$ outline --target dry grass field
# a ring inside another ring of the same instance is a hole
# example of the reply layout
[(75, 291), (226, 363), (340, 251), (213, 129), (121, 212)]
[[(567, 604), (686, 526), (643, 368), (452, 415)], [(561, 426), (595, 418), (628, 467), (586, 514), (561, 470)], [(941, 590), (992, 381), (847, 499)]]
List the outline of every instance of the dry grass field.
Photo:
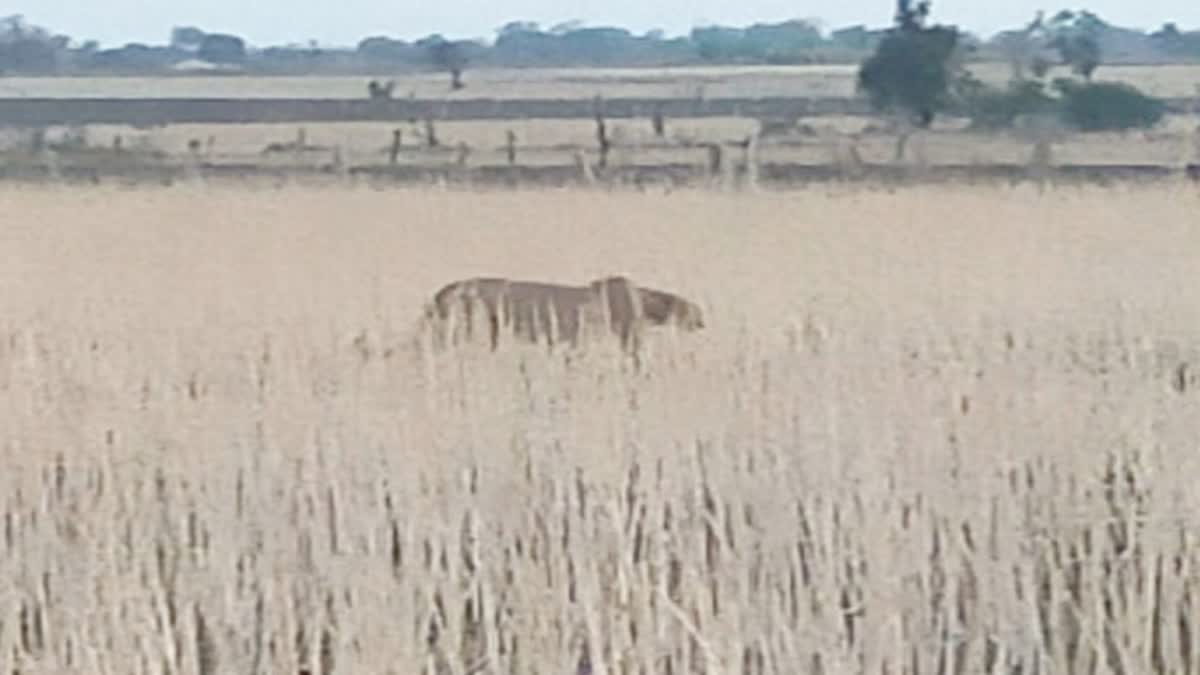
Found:
[[(857, 65), (824, 65), (820, 66), (695, 67), (630, 69), (577, 68), (483, 69), (466, 72), (467, 89), (451, 94), (446, 75), (435, 73), (396, 74), (396, 95), (423, 98), (506, 98), (589, 99), (599, 94), (610, 98), (633, 97), (777, 97), (798, 96), (833, 97), (853, 95)], [(182, 97), (279, 98), (365, 98), (368, 76), (308, 77), (179, 76), (175, 77), (6, 77), (0, 84), (0, 97), (64, 97), (133, 98)], [(1195, 97), (1200, 65), (1101, 66), (1096, 78), (1133, 83), (1151, 94), (1164, 97)], [(983, 80), (1003, 84), (1011, 74), (1006, 64), (984, 63), (972, 67)]]
[[(1200, 672), (1200, 552), (1197, 548), (1200, 315), (1194, 281), (1200, 258), (1200, 195), (1192, 185), (1047, 190), (987, 188), (832, 189), (758, 194), (321, 189), (181, 186), (168, 189), (0, 188), (0, 661), (3, 673), (358, 673), (504, 674), (1192, 673)], [(578, 284), (614, 272), (695, 298), (707, 312), (705, 332), (652, 339), (640, 371), (601, 348), (564, 358), (531, 347), (418, 356), (408, 333), (428, 295), (450, 279), (489, 274)]]

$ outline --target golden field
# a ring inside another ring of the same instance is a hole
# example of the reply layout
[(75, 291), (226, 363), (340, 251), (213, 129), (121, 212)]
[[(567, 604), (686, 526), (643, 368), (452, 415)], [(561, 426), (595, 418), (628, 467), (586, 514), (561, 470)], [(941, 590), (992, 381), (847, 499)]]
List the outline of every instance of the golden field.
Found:
[[(179, 186), (168, 189), (0, 188), (0, 671), (30, 673), (774, 673), (1200, 672), (1197, 553), (1200, 307), (1193, 284), (1200, 257), (1200, 194), (1192, 184), (1095, 188), (825, 188), (782, 193), (392, 190)], [(567, 358), (528, 347), (413, 358), (409, 333), (425, 299), (447, 280), (489, 274), (576, 284), (616, 272), (696, 299), (706, 310), (708, 329), (696, 335), (659, 335), (638, 371), (602, 348)]]
[[(394, 79), (397, 97), (440, 98), (497, 98), (590, 99), (598, 94), (610, 98), (635, 97), (687, 98), (699, 95), (710, 97), (785, 97), (794, 96), (837, 97), (854, 95), (857, 64), (792, 66), (725, 66), (653, 68), (485, 68), (466, 71), (466, 90), (450, 93), (447, 76), (437, 72), (398, 73), (385, 79)], [(0, 97), (200, 98), (364, 98), (370, 76), (184, 76), (156, 77), (6, 77), (0, 85)], [(1195, 97), (1199, 65), (1107, 65), (1097, 71), (1096, 78), (1132, 83), (1152, 95), (1163, 97)], [(1002, 85), (1012, 75), (1009, 65), (1001, 63), (977, 63), (970, 67), (982, 80)]]

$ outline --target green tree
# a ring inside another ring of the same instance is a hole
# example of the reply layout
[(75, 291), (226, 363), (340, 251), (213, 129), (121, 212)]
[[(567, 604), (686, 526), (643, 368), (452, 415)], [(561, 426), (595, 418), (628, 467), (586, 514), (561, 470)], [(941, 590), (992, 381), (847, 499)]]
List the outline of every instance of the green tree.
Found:
[(1076, 75), (1090, 81), (1096, 69), (1101, 65), (1102, 55), (1099, 36), (1110, 26), (1094, 14), (1086, 11), (1077, 13), (1065, 10), (1058, 13), (1047, 26), (1050, 37), (1048, 46), (1059, 54), (1062, 64), (1068, 66)]
[(53, 35), (46, 29), (28, 24), (21, 14), (0, 18), (0, 73), (11, 72), (34, 74), (54, 73), (58, 68), (60, 59), (66, 52), (69, 42), (66, 37)]
[(930, 8), (930, 1), (898, 0), (894, 27), (888, 30), (873, 55), (862, 64), (858, 76), (858, 88), (866, 93), (877, 110), (900, 114), (919, 128), (927, 128), (938, 113), (948, 108), (952, 102), (952, 89), (965, 71), (956, 59), (961, 34), (955, 26), (927, 25)]
[(426, 50), (430, 60), (434, 66), (450, 74), (451, 78), (451, 89), (456, 91), (465, 88), (462, 77), (468, 63), (469, 59), (463, 44), (447, 40), (440, 35), (434, 35), (417, 42), (417, 46)]
[(736, 60), (740, 55), (744, 31), (740, 29), (720, 26), (711, 26), (692, 29), (691, 40), (695, 45), (700, 58), (706, 61), (729, 62)]
[(170, 42), (170, 46), (176, 49), (191, 51), (195, 51), (199, 49), (203, 42), (206, 36), (205, 32), (199, 28), (188, 26), (179, 26), (173, 28), (171, 32)]
[(247, 55), (246, 44), (242, 38), (226, 34), (206, 34), (200, 43), (197, 52), (197, 57), (210, 63), (228, 65), (241, 65), (246, 61)]
[(1064, 63), (1070, 67), (1073, 72), (1087, 80), (1091, 80), (1094, 72), (1101, 63), (1101, 52), (1099, 44), (1094, 37), (1084, 34), (1060, 35), (1051, 42), (1051, 46), (1058, 51)]
[(1162, 28), (1149, 36), (1152, 43), (1164, 53), (1173, 56), (1187, 58), (1193, 58), (1200, 57), (1200, 31), (1185, 32), (1180, 30), (1176, 23), (1165, 23)]

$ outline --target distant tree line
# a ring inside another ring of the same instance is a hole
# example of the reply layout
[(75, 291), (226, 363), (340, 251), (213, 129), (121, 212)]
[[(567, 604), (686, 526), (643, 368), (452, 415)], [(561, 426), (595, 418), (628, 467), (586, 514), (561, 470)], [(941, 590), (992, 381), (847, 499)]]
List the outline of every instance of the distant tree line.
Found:
[[(468, 67), (599, 66), (664, 66), (669, 65), (859, 63), (879, 46), (887, 31), (859, 25), (824, 32), (812, 21), (797, 20), (738, 28), (718, 26), (699, 27), (686, 36), (670, 37), (658, 30), (639, 35), (616, 27), (588, 27), (573, 22), (545, 28), (530, 22), (514, 22), (500, 28), (492, 41), (454, 40), (436, 34), (413, 42), (384, 36), (367, 37), (354, 47), (330, 48), (313, 43), (255, 47), (240, 37), (184, 26), (173, 29), (168, 44), (133, 44), (103, 49), (94, 41), (82, 42), (27, 23), (20, 15), (0, 19), (0, 74), (139, 73), (198, 70), (293, 74), (322, 73), (383, 73), (434, 68), (449, 73), (454, 88), (464, 87), (463, 73)], [(964, 33), (960, 41), (973, 46), (972, 59), (1019, 61), (1026, 67), (1036, 67), (1038, 54), (1030, 48), (1030, 37), (1068, 14), (1081, 28), (1075, 33), (1058, 29), (1063, 39), (1055, 47), (1083, 65), (1102, 56), (1105, 63), (1200, 61), (1200, 31), (1184, 31), (1171, 22), (1150, 33), (1110, 25), (1092, 13), (1061, 13), (1035, 30), (1028, 27), (1001, 32), (986, 41)], [(1087, 34), (1087, 40), (1076, 41), (1075, 34)]]

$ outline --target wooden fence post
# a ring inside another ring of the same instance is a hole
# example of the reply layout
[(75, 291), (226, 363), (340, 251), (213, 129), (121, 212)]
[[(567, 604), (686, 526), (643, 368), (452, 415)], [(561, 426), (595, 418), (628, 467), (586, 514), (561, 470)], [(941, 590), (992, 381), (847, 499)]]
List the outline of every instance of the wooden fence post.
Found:
[(394, 166), (398, 163), (398, 159), (401, 148), (403, 133), (401, 129), (393, 129), (392, 142), (389, 151), (389, 164)]

